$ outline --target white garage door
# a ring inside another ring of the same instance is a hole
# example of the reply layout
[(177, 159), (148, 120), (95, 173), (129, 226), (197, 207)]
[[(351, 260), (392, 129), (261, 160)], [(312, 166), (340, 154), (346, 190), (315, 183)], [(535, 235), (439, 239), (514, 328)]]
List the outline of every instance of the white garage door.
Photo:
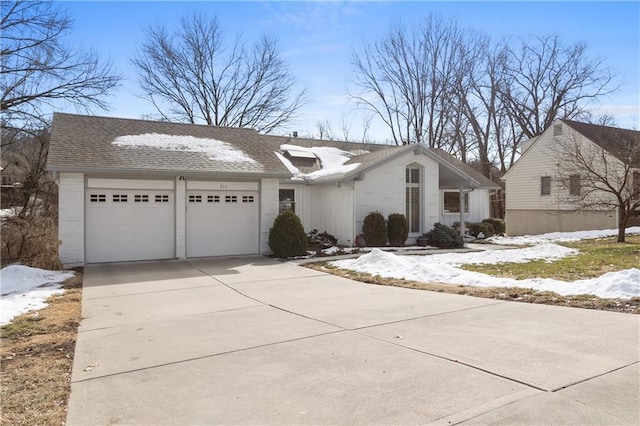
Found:
[(195, 257), (229, 255), (254, 254), (259, 253), (259, 214), (258, 191), (227, 190), (223, 191), (199, 190), (188, 190), (186, 204), (187, 208), (186, 217), (186, 248), (188, 257)]
[(88, 188), (86, 195), (86, 262), (103, 262), (166, 259), (175, 257), (175, 205), (174, 192), (169, 190), (144, 190)]

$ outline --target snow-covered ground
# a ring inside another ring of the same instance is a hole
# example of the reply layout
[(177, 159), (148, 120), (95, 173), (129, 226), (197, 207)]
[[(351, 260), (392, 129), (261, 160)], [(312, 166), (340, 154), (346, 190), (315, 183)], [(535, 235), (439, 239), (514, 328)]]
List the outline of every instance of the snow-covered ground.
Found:
[[(515, 248), (511, 250), (489, 250), (481, 252), (437, 254), (426, 256), (401, 256), (375, 249), (356, 259), (348, 259), (330, 262), (337, 267), (389, 278), (400, 278), (417, 281), (434, 282), (485, 287), (511, 287), (530, 288), (541, 291), (552, 291), (561, 295), (572, 295), (589, 294), (604, 298), (618, 298), (627, 299), (640, 296), (640, 269), (635, 268), (609, 273), (596, 278), (570, 282), (532, 277), (524, 280), (495, 277), (485, 274), (463, 270), (457, 267), (464, 264), (493, 264), (511, 262), (522, 263), (537, 259), (550, 261), (577, 254), (577, 250), (560, 246), (549, 241), (574, 241), (585, 238), (594, 238), (618, 234), (616, 230), (573, 233), (558, 233), (527, 237), (500, 237), (499, 244), (512, 245), (533, 245), (525, 248)], [(640, 233), (640, 228), (633, 228), (631, 232)]]
[(0, 270), (0, 325), (4, 325), (10, 322), (14, 317), (31, 310), (43, 309), (46, 305), (44, 301), (52, 295), (62, 293), (60, 283), (73, 276), (75, 272), (65, 271), (51, 271), (19, 265), (10, 265)]
[[(617, 236), (619, 230), (615, 229), (608, 229), (604, 230), (581, 231), (569, 232), (556, 232), (537, 235), (528, 235), (520, 237), (508, 237), (494, 236), (485, 240), (494, 244), (509, 245), (521, 245), (538, 244), (548, 242), (570, 242), (585, 239), (590, 239)], [(626, 230), (626, 235), (636, 234), (640, 234), (640, 227), (631, 227)]]

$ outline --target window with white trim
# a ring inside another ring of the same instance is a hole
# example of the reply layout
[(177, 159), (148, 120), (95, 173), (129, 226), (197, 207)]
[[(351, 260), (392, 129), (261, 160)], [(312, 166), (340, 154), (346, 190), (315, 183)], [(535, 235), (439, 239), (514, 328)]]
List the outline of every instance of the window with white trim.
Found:
[(201, 203), (202, 201), (202, 196), (200, 195), (189, 195), (189, 202), (192, 203)]
[(124, 203), (128, 201), (128, 196), (125, 194), (114, 194), (112, 200), (114, 202), (119, 202)]
[[(444, 199), (443, 203), (444, 209), (444, 213), (460, 213), (460, 191), (444, 191)], [(464, 213), (469, 213), (469, 193), (465, 191), (464, 196)]]
[(155, 195), (155, 202), (162, 203), (169, 202), (169, 196), (167, 195)]
[(142, 202), (147, 203), (145, 202), (149, 202), (149, 196), (145, 194), (138, 194), (134, 195), (134, 202), (138, 203)]
[(540, 180), (540, 195), (550, 195), (551, 193), (551, 177), (549, 176), (542, 176)]
[(237, 203), (238, 199), (236, 195), (226, 195), (225, 198), (225, 203)]
[(410, 166), (405, 169), (405, 214), (409, 227), (409, 233), (420, 233), (420, 201), (421, 169), (417, 166)]
[(106, 195), (104, 194), (91, 194), (90, 197), (90, 202), (98, 202), (103, 203), (101, 202), (106, 202)]
[(279, 189), (279, 214), (288, 209), (289, 209), (295, 212), (295, 194), (294, 189)]

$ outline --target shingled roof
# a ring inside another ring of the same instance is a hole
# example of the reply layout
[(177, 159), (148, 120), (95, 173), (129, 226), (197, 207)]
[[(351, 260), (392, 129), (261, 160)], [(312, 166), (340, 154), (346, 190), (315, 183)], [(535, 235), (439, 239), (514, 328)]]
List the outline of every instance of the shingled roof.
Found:
[[(47, 168), (57, 171), (108, 171), (113, 170), (143, 172), (213, 173), (224, 174), (290, 176), (289, 172), (276, 156), (272, 147), (262, 143), (262, 135), (251, 129), (246, 129), (140, 120), (55, 113), (53, 121)], [(154, 146), (154, 141), (165, 140), (165, 147)]]
[(633, 160), (635, 167), (640, 167), (640, 131), (612, 127), (561, 119), (559, 120), (569, 126), (623, 162), (627, 162), (631, 154), (634, 156)]
[(250, 129), (163, 122), (155, 121), (55, 113), (53, 122), (48, 161), (48, 169), (56, 171), (100, 172), (117, 171), (193, 174), (202, 173), (218, 175), (292, 177), (292, 173), (278, 157), (282, 146), (289, 145), (308, 148), (329, 147), (349, 152), (351, 157), (344, 165), (355, 165), (348, 172), (321, 176), (307, 182), (320, 183), (354, 178), (362, 173), (412, 149), (422, 149), (424, 153), (465, 179), (473, 180), (476, 186), (492, 188), (495, 184), (470, 167), (443, 151), (416, 145), (402, 146), (336, 141), (282, 136), (262, 135)]

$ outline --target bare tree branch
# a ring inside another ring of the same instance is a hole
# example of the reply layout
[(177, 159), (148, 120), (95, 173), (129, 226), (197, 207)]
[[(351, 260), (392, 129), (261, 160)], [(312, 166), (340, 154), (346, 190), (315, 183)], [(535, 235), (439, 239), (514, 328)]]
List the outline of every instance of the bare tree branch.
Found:
[(267, 133), (290, 122), (305, 101), (305, 90), (296, 92), (296, 82), (290, 72), (287, 64), (281, 59), (276, 40), (264, 37), (249, 50), (238, 36), (232, 45), (226, 46), (220, 26), (215, 18), (210, 20), (200, 15), (183, 18), (175, 33), (169, 34), (163, 25), (151, 27), (147, 30), (146, 39), (132, 61), (139, 71), (141, 87), (162, 117), (177, 121), (252, 128)]
[(2, 128), (26, 128), (35, 127), (42, 128), (47, 114), (45, 109), (58, 106), (63, 102), (68, 102), (80, 109), (89, 111), (93, 108), (105, 109), (107, 105), (105, 98), (111, 91), (119, 85), (120, 77), (113, 72), (110, 64), (99, 60), (94, 53), (74, 49), (64, 44), (64, 37), (71, 27), (71, 19), (51, 1), (19, 1), (3, 1), (1, 5), (2, 15), (0, 23), (1, 55), (0, 81), (2, 121)]

